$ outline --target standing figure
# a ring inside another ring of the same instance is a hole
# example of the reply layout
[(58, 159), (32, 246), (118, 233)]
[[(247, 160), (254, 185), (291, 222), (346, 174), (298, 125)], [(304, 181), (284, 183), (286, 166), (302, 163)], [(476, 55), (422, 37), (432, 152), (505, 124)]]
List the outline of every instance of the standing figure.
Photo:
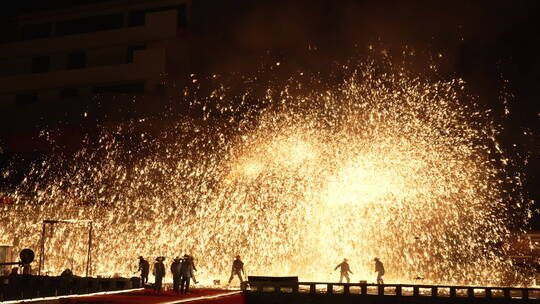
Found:
[(231, 275), (228, 282), (230, 284), (233, 279), (234, 276), (237, 275), (241, 284), (243, 281), (242, 274), (246, 275), (245, 274), (244, 269), (244, 263), (240, 260), (240, 256), (238, 255), (237, 255), (235, 260), (233, 261)]
[[(191, 255), (189, 255), (189, 257), (191, 261), (194, 273), (195, 272), (197, 271), (196, 267), (194, 263), (194, 257)], [(198, 281), (196, 279), (195, 275), (196, 274), (192, 273), (192, 279), (195, 285), (196, 283), (197, 285)]]
[(384, 284), (382, 277), (385, 273), (385, 271), (383, 263), (376, 257), (375, 257), (373, 261), (375, 262), (375, 272), (377, 272), (377, 284), (381, 284), (380, 285)]
[(142, 272), (141, 273), (141, 284), (143, 285), (147, 283), (148, 282), (149, 268), (149, 262), (146, 260), (141, 256), (139, 256), (139, 264), (138, 271)]
[(193, 275), (193, 262), (189, 255), (185, 254), (182, 260), (180, 274), (181, 272), (181, 278), (180, 289), (181, 293), (187, 294), (189, 289), (190, 280)]
[(11, 271), (8, 276), (8, 278), (7, 280), (9, 284), (13, 284), (10, 286), (14, 286), (18, 285), (19, 280), (18, 276), (20, 275), (18, 273), (19, 267), (13, 267), (11, 270)]
[(24, 264), (22, 265), (23, 269), (22, 267), (23, 270), (22, 271), (23, 275), (30, 275), (32, 274), (32, 270), (31, 265), (27, 263), (28, 264)]
[(342, 283), (344, 276), (348, 284), (349, 282), (350, 284), (350, 278), (348, 273), (353, 274), (348, 263), (348, 259), (344, 258), (342, 263), (338, 264), (335, 268), (334, 271), (340, 268), (340, 278), (339, 283)]
[(163, 263), (163, 262), (165, 258), (163, 257), (158, 257), (156, 258), (156, 262), (154, 265), (153, 273), (155, 277), (154, 291), (157, 292), (161, 292), (162, 288), (162, 282), (163, 278), (165, 275), (165, 267)]
[(173, 277), (173, 291), (175, 292), (179, 292), (181, 276), (181, 259), (178, 257), (176, 257), (170, 267), (171, 272)]

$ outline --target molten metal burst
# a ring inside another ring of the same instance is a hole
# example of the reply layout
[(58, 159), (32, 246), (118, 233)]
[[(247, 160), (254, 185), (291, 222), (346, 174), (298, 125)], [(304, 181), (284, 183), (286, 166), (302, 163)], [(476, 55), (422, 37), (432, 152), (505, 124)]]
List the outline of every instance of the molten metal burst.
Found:
[[(207, 114), (202, 122), (184, 121), (168, 128), (156, 140), (142, 134), (139, 145), (128, 146), (115, 135), (124, 131), (104, 132), (99, 146), (80, 150), (73, 161), (48, 160), (36, 166), (15, 192), (5, 194), (17, 198), (14, 206), (2, 206), (3, 227), (0, 242), (8, 242), (19, 235), (21, 247), (38, 247), (42, 219), (92, 219), (94, 223), (93, 273), (104, 275), (132, 275), (136, 269), (136, 257), (177, 256), (188, 252), (196, 257), (201, 281), (228, 277), (233, 256), (240, 253), (250, 275), (299, 275), (301, 280), (330, 280), (338, 278), (332, 268), (346, 256), (354, 273), (353, 280), (374, 280), (372, 258), (379, 257), (387, 268), (386, 281), (407, 282), (418, 276), (432, 282), (492, 284), (501, 283), (512, 269), (510, 264), (502, 260), (504, 242), (510, 237), (507, 186), (519, 187), (519, 178), (509, 178), (500, 160), (506, 160), (495, 139), (497, 132), (487, 111), (480, 111), (464, 92), (464, 83), (459, 80), (434, 82), (410, 76), (403, 72), (376, 73), (372, 67), (361, 67), (341, 84), (322, 90), (306, 90), (301, 81), (292, 80), (280, 89), (271, 86), (260, 110), (245, 111), (246, 104), (232, 102), (223, 90), (214, 91), (209, 99), (220, 101), (211, 105), (193, 99), (191, 105), (219, 112), (219, 120)], [(58, 224), (48, 233), (46, 269), (57, 274), (66, 266), (83, 275), (86, 252), (86, 226)], [(522, 203), (524, 199), (514, 197), (512, 202)]]

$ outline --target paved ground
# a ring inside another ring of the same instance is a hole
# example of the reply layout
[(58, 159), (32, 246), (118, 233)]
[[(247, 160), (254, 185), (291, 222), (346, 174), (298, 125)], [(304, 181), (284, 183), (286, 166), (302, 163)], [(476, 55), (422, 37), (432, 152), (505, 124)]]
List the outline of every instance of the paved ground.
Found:
[(126, 303), (135, 304), (141, 303), (162, 304), (187, 303), (222, 304), (245, 304), (244, 296), (240, 291), (212, 289), (193, 289), (186, 295), (181, 295), (168, 291), (157, 294), (149, 290), (142, 290), (116, 294), (105, 295), (84, 296), (58, 299), (58, 303), (63, 304), (122, 304)]

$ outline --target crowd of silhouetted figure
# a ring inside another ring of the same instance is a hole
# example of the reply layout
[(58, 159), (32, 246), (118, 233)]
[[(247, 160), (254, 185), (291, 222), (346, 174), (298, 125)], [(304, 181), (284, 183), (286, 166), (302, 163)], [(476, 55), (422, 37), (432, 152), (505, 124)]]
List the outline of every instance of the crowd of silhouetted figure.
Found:
[[(195, 276), (196, 268), (193, 256), (186, 254), (181, 257), (175, 257), (169, 268), (172, 275), (172, 290), (177, 293), (188, 294), (191, 281), (196, 285), (198, 282)], [(163, 281), (166, 275), (165, 257), (161, 256), (156, 258), (152, 268), (152, 273), (154, 277), (154, 285), (149, 284), (150, 264), (143, 256), (140, 256), (137, 272), (140, 272), (140, 278), (142, 286), (147, 287), (151, 287), (157, 294), (163, 291)], [(229, 285), (236, 276), (239, 280), (241, 285), (244, 281), (245, 273), (244, 268), (244, 264), (239, 256), (236, 256), (232, 263), (231, 271), (228, 283)], [(340, 270), (340, 284), (345, 279), (346, 283), (350, 283), (350, 274), (353, 274), (350, 267), (348, 259), (344, 258), (342, 262), (335, 267), (334, 270)], [(383, 277), (385, 273), (385, 269), (383, 264), (376, 256), (373, 260), (375, 266), (374, 270), (377, 274), (376, 280), (377, 284), (384, 284)], [(70, 269), (65, 269), (59, 277), (69, 278), (74, 275)], [(8, 277), (19, 276), (19, 267), (13, 267)], [(29, 265), (24, 265), (23, 270), (23, 275), (31, 275), (31, 269)], [(214, 284), (219, 284), (220, 280), (214, 280)]]
[[(350, 279), (349, 274), (353, 274), (348, 263), (348, 259), (344, 258), (342, 263), (338, 264), (334, 269), (334, 271), (338, 269), (339, 267), (340, 271), (340, 276), (339, 283), (342, 283), (343, 279), (344, 278), (345, 278), (347, 283), (350, 283)], [(376, 257), (372, 260), (375, 262), (375, 271), (377, 274), (376, 282), (381, 285), (384, 284), (383, 277), (385, 273), (385, 269), (383, 264), (380, 260), (380, 259)]]
[[(181, 258), (176, 256), (170, 266), (170, 271), (173, 278), (173, 291), (184, 294), (188, 293), (191, 279), (196, 285), (195, 271), (197, 271), (193, 256), (186, 254)], [(153, 274), (155, 278), (153, 288), (155, 292), (162, 292), (163, 279), (166, 273), (164, 263), (165, 257), (156, 257), (153, 269)], [(235, 277), (238, 277), (240, 283), (244, 282), (245, 271), (244, 270), (244, 264), (238, 255), (232, 263), (231, 273), (228, 282), (229, 285)], [(335, 267), (334, 270), (340, 269), (340, 277), (339, 282), (342, 283), (345, 277), (347, 283), (351, 283), (349, 274), (353, 274), (347, 259), (345, 258), (342, 262)], [(138, 271), (140, 271), (141, 279), (142, 284), (148, 286), (148, 279), (150, 267), (150, 263), (141, 256), (139, 258), (139, 266)], [(376, 284), (384, 284), (383, 277), (385, 273), (385, 269), (383, 263), (376, 257), (372, 260), (375, 264), (375, 272), (377, 273)], [(219, 283), (219, 280), (215, 280), (214, 283)]]
[[(193, 279), (193, 283), (197, 284), (195, 273), (197, 270), (195, 265), (193, 256), (186, 254), (181, 258), (179, 257), (174, 258), (170, 266), (170, 270), (173, 280), (173, 291), (178, 293), (187, 294), (189, 290), (190, 283)], [(163, 280), (166, 274), (166, 270), (164, 263), (165, 257), (157, 257), (153, 266), (154, 283), (153, 290), (157, 293), (161, 292), (163, 288)], [(233, 260), (231, 274), (228, 283), (230, 284), (235, 276), (237, 276), (242, 284), (243, 280), (244, 270), (244, 264), (241, 260), (239, 255)], [(141, 276), (141, 282), (144, 286), (148, 286), (148, 278), (150, 271), (150, 263), (141, 256), (139, 258), (139, 266), (138, 270)]]

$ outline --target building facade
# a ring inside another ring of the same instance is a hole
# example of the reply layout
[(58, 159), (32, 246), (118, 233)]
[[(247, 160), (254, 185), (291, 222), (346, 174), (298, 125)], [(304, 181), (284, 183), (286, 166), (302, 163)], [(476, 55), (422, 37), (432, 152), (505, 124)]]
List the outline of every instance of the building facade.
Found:
[[(58, 123), (80, 122), (81, 116), (92, 116), (101, 122), (120, 120), (129, 115), (133, 96), (142, 95), (147, 97), (147, 103), (164, 91), (164, 79), (175, 73), (183, 73), (187, 64), (187, 56), (182, 56), (187, 44), (185, 37), (186, 28), (189, 23), (190, 2), (186, 0), (173, 0), (133, 1), (118, 0), (97, 4), (73, 7), (21, 15), (15, 20), (16, 34), (13, 39), (0, 44), (0, 110), (3, 114), (0, 133), (21, 138), (20, 134), (44, 127), (53, 127)], [(18, 150), (9, 138), (4, 150)], [(115, 116), (111, 110), (123, 110), (123, 115)]]

